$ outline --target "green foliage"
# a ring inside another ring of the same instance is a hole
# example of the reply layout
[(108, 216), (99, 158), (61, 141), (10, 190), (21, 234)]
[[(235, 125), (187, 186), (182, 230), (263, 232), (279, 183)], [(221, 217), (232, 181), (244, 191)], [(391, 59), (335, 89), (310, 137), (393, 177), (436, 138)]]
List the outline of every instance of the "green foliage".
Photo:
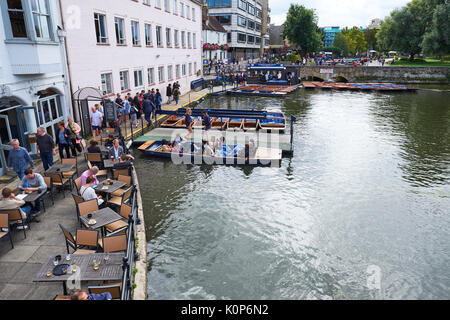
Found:
[(427, 33), (425, 34), (421, 45), (423, 49), (424, 53), (429, 54), (444, 55), (450, 53), (450, 4), (441, 4), (436, 7), (433, 15), (432, 24)]
[(350, 30), (345, 32), (348, 44), (349, 52), (353, 54), (360, 53), (365, 51), (367, 47), (367, 43), (365, 39), (363, 31), (361, 31), (358, 27), (354, 26)]
[(318, 19), (313, 9), (308, 9), (301, 5), (291, 4), (291, 5), (287, 14), (286, 21), (283, 27), (282, 34), (283, 38), (286, 38), (292, 44), (298, 46), (303, 54), (315, 52), (320, 48), (321, 42), (321, 37), (317, 23)]
[(367, 49), (370, 49), (377, 50), (378, 46), (377, 45), (377, 37), (376, 39), (377, 30), (375, 29), (367, 29), (363, 31), (365, 40), (367, 44)]
[(298, 60), (300, 60), (300, 55), (293, 53), (289, 53), (286, 57), (287, 60), (294, 63)]
[(342, 50), (340, 48), (333, 46), (329, 46), (331, 47), (326, 47), (322, 48), (321, 52), (322, 51), (327, 52), (332, 52), (334, 54), (341, 54)]
[(133, 278), (135, 276), (138, 271), (137, 268), (133, 268), (132, 272)]
[(134, 290), (137, 286), (137, 285), (134, 281), (132, 284), (132, 290)]
[(349, 52), (349, 48), (347, 39), (344, 33), (342, 31), (338, 33), (337, 33), (334, 40), (333, 45), (333, 47), (337, 48), (341, 49), (340, 50), (339, 54), (346, 56), (348, 56)]

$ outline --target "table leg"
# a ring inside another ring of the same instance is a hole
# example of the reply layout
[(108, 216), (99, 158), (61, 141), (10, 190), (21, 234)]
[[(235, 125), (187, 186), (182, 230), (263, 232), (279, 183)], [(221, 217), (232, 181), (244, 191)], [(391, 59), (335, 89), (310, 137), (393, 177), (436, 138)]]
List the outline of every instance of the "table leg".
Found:
[(66, 281), (63, 281), (63, 293), (66, 297), (68, 295)]

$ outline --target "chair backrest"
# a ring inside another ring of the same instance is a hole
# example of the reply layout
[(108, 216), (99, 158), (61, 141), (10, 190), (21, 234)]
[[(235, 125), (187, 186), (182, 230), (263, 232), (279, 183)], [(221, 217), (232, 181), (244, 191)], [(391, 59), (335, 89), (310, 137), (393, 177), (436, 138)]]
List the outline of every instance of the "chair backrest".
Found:
[(70, 232), (71, 231), (69, 231), (60, 224), (59, 225), (59, 226), (61, 229), (65, 237), (66, 241), (68, 241), (74, 245), (75, 247), (76, 243), (76, 242), (73, 236)]
[(70, 165), (74, 164), (77, 165), (77, 159), (75, 158), (63, 158), (62, 160), (62, 164), (72, 164)]
[(126, 183), (126, 187), (130, 187), (131, 185), (131, 176), (119, 174), (117, 179), (118, 181)]
[(49, 176), (53, 182), (56, 183), (62, 183), (62, 178), (61, 174), (57, 173), (47, 173), (45, 174), (48, 178)]
[(81, 177), (80, 176), (79, 178), (75, 179), (75, 182), (74, 180), (78, 193), (82, 185), (81, 184)]
[(9, 228), (9, 213), (7, 212), (0, 211), (0, 228)]
[(47, 176), (42, 177), (44, 178), (44, 181), (47, 186), (47, 189), (50, 190), (52, 186), (52, 181), (51, 177)]
[(98, 232), (99, 231), (95, 230), (77, 229), (76, 238), (77, 247), (78, 246), (90, 246), (97, 247), (98, 245)]
[(76, 204), (77, 205), (84, 202), (84, 199), (80, 196), (72, 193), (73, 198)]
[(129, 188), (123, 193), (122, 198), (122, 203), (126, 202), (130, 197), (132, 193), (133, 189), (131, 186), (130, 188)]
[(111, 295), (112, 299), (120, 299), (121, 297), (121, 290), (120, 285), (107, 285), (103, 286), (92, 286), (88, 287), (88, 290), (89, 294), (101, 294), (107, 292), (109, 292)]
[(4, 209), (0, 210), (0, 213), (8, 214), (9, 216), (9, 221), (15, 221), (22, 220), (23, 218), (21, 212), (22, 211), (18, 208), (14, 209)]
[(104, 128), (103, 131), (105, 132), (109, 131), (110, 135), (111, 134), (115, 133), (115, 128)]
[(132, 207), (131, 206), (126, 204), (122, 204), (120, 210), (120, 215), (126, 219), (128, 220), (129, 216), (129, 215), (132, 211)]
[(105, 253), (109, 253), (122, 251), (126, 251), (127, 247), (127, 238), (126, 234), (119, 234), (121, 235), (116, 235), (103, 238), (103, 250)]
[(87, 153), (87, 157), (88, 161), (93, 162), (102, 162), (101, 154), (99, 153)]
[(118, 179), (119, 174), (120, 175), (129, 176), (130, 174), (129, 175), (129, 170), (127, 169), (123, 169), (119, 170), (113, 170), (113, 175), (114, 179)]
[(83, 203), (78, 203), (79, 215), (82, 216), (86, 215), (88, 214), (99, 210), (98, 203), (97, 199), (92, 199), (92, 200), (81, 202)]

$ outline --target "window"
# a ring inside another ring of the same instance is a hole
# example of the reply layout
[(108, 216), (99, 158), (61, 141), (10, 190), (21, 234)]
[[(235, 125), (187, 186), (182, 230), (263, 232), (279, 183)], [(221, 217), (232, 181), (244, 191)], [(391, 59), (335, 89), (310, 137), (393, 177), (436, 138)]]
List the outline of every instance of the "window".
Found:
[(177, 79), (180, 78), (180, 65), (178, 65), (180, 64), (176, 65), (175, 71), (175, 75)]
[(188, 48), (191, 48), (191, 34), (189, 31), (187, 34), (187, 40)]
[(135, 70), (134, 73), (134, 81), (135, 87), (142, 87), (143, 85), (143, 74), (142, 70)]
[(254, 43), (255, 41), (255, 37), (250, 35), (248, 35), (247, 38), (247, 43)]
[(162, 38), (161, 31), (161, 26), (157, 26), (156, 28), (156, 32), (157, 46), (160, 47), (162, 46), (162, 40), (161, 36)]
[(160, 8), (161, 8), (161, 0), (155, 0), (155, 7)]
[(95, 13), (94, 15), (95, 21), (96, 33), (97, 43), (102, 43), (104, 44), (108, 42), (107, 34), (106, 29), (106, 16), (104, 15)]
[(256, 22), (255, 28), (257, 31), (261, 31), (261, 24)]
[(31, 0), (31, 7), (33, 18), (35, 32), (37, 38), (44, 39), (50, 39), (50, 33), (49, 29), (50, 21), (50, 17), (48, 5), (48, 2), (44, 0)]
[(64, 120), (64, 113), (63, 113), (59, 95), (56, 94), (39, 99), (37, 103), (38, 125), (46, 129), (47, 133), (53, 137), (54, 140), (56, 136), (55, 133), (58, 134), (58, 122)]
[(139, 23), (136, 21), (131, 21), (132, 33), (132, 35), (133, 45), (138, 46), (140, 45), (139, 28)]
[(246, 34), (238, 33), (238, 42), (246, 42)]
[(180, 3), (180, 16), (183, 17), (184, 17), (184, 4), (182, 3)]
[(174, 41), (175, 47), (179, 48), (177, 47), (179, 47), (179, 32), (178, 30), (174, 30)]
[(192, 20), (195, 21), (195, 8), (192, 8)]
[(239, 15), (237, 17), (237, 24), (240, 26), (246, 27), (247, 23), (246, 24), (246, 20), (243, 16)]
[(186, 18), (189, 19), (190, 19), (190, 6), (186, 5)]
[(175, 15), (176, 14), (178, 13), (178, 9), (177, 0), (173, 0), (173, 6), (172, 11)]
[(145, 36), (146, 46), (152, 46), (152, 40), (151, 29), (151, 25), (149, 24), (145, 24)]
[(170, 28), (166, 28), (166, 45), (167, 47), (171, 47), (171, 30)]
[(218, 15), (214, 17), (221, 23), (219, 24), (226, 25), (231, 25), (232, 20), (232, 16), (230, 15)]
[(170, 64), (167, 68), (168, 74), (168, 78), (169, 82), (171, 80), (173, 80), (173, 76), (172, 71), (173, 66), (171, 65)]
[(192, 63), (189, 63), (189, 75), (192, 75)]
[(194, 62), (194, 72), (196, 72), (197, 68), (197, 62)]
[(186, 76), (186, 64), (183, 64), (182, 67), (182, 76)]
[(232, 34), (233, 33), (229, 32), (227, 34), (227, 41), (229, 44), (232, 40)]
[(148, 68), (148, 82), (149, 86), (150, 84), (154, 84), (154, 68)]
[(163, 82), (164, 80), (164, 67), (160, 66), (162, 67), (158, 67), (158, 76), (159, 82)]
[(125, 40), (124, 21), (124, 19), (119, 18), (115, 18), (115, 26), (116, 38), (117, 44), (124, 45), (126, 41)]
[(249, 29), (255, 29), (255, 22), (249, 19), (247, 21), (247, 25)]
[(143, 4), (150, 5), (150, 0), (143, 0)]
[(103, 95), (107, 95), (113, 93), (112, 77), (112, 73), (104, 73), (106, 74), (101, 74), (101, 82)]
[(231, 7), (231, 0), (207, 0), (208, 9), (209, 8), (220, 8)]
[(25, 16), (24, 10), (22, 6), (22, 2), (17, 0), (7, 0), (8, 9), (8, 13), (12, 30), (12, 34), (14, 38), (27, 38), (28, 36), (25, 21)]
[(169, 12), (169, 8), (170, 10), (169, 5), (169, 0), (164, 0), (164, 7), (165, 11)]
[(185, 48), (185, 31), (181, 31), (181, 43), (183, 48)]
[(261, 44), (261, 38), (260, 37), (256, 37), (255, 40), (255, 44)]
[(255, 15), (255, 7), (249, 4), (248, 5), (248, 13), (252, 14), (250, 15)]
[(238, 8), (243, 9), (241, 10), (247, 11), (247, 4), (246, 2), (242, 0), (238, 0)]
[(120, 75), (121, 91), (128, 90), (129, 88), (129, 75), (128, 71), (122, 71), (121, 70)]
[(262, 18), (262, 11), (259, 9), (255, 8), (256, 15), (258, 18)]
[(196, 49), (196, 33), (193, 33), (193, 48)]

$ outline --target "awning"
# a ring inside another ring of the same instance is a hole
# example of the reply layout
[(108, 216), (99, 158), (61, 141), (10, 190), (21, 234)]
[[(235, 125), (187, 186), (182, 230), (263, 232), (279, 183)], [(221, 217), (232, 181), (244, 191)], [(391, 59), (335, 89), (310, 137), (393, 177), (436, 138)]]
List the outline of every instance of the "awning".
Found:
[(251, 65), (247, 68), (250, 70), (277, 70), (281, 71), (282, 70), (286, 70), (286, 68), (284, 64), (249, 64)]

